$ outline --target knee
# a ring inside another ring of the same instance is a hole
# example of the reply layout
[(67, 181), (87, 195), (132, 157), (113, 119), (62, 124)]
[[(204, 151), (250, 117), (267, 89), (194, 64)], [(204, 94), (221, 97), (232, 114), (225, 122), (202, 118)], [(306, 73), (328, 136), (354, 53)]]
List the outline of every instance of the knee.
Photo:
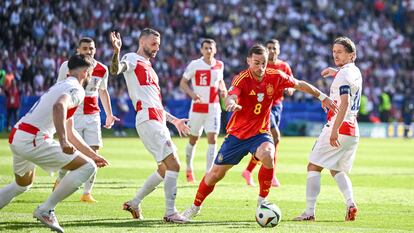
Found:
[(91, 175), (91, 176), (96, 173), (97, 169), (97, 166), (94, 161), (90, 160), (88, 160), (82, 167), (81, 165), (82, 170), (83, 170), (87, 173)]
[(273, 138), (274, 142), (275, 146), (276, 145), (280, 142), (281, 138), (279, 135), (277, 136), (276, 136)]

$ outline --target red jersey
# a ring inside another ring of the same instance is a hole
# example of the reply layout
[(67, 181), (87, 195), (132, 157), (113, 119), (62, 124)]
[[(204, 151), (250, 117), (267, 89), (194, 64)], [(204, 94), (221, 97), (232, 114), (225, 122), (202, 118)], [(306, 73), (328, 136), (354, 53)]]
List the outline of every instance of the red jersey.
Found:
[(269, 132), (270, 128), (269, 119), (270, 111), (273, 103), (278, 97), (279, 92), (286, 88), (294, 87), (297, 81), (292, 77), (278, 70), (267, 68), (264, 76), (261, 82), (257, 81), (251, 73), (249, 69), (241, 72), (236, 76), (234, 77), (228, 95), (238, 95), (238, 104), (242, 106), (242, 110), (234, 112), (229, 121), (227, 128), (227, 133), (232, 135), (240, 139), (246, 139), (261, 133)]
[[(268, 63), (267, 66), (267, 68), (271, 68), (282, 71), (290, 76), (293, 76), (291, 68), (287, 62), (278, 59), (276, 62), (277, 63), (272, 64)], [(273, 105), (275, 105), (279, 104), (283, 101), (284, 97), (283, 99), (284, 90), (280, 90), (277, 94), (276, 92), (276, 98)]]

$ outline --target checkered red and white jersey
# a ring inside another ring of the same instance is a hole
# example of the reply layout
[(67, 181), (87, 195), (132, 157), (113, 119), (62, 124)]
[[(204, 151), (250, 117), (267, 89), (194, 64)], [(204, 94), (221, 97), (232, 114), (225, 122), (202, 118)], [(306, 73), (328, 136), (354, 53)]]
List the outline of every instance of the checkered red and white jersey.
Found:
[(53, 120), (53, 106), (57, 101), (63, 94), (67, 94), (70, 98), (70, 102), (67, 111), (67, 119), (73, 116), (77, 108), (82, 102), (85, 96), (84, 88), (80, 85), (79, 81), (74, 77), (69, 77), (64, 80), (55, 84), (47, 90), (25, 115), (20, 120), (16, 125), (23, 123), (29, 124), (37, 128), (42, 132), (48, 135), (52, 135), (56, 132), (55, 126)]
[(127, 84), (129, 95), (137, 112), (136, 121), (136, 125), (148, 120), (156, 120), (165, 123), (166, 120), (165, 113), (162, 103), (162, 99), (159, 84), (159, 78), (152, 67), (150, 62), (143, 57), (135, 53), (127, 53), (122, 58), (120, 62), (124, 62), (127, 66), (127, 70), (123, 73)]
[(219, 100), (218, 89), (220, 80), (223, 80), (223, 75), (224, 65), (222, 61), (216, 60), (213, 65), (209, 65), (202, 59), (204, 58), (200, 58), (190, 62), (185, 71), (182, 77), (188, 80), (191, 80), (193, 89), (195, 93), (201, 97), (201, 103), (196, 103), (192, 102), (191, 111), (201, 113), (209, 113), (214, 114), (221, 111)]
[[(105, 90), (107, 89), (108, 77), (108, 67), (99, 62), (95, 60), (94, 70), (87, 86), (85, 89), (85, 98), (83, 104), (81, 104), (75, 114), (92, 114), (99, 113), (100, 109), (98, 103), (98, 95), (99, 97), (98, 89)], [(69, 75), (68, 62), (69, 61), (65, 61), (61, 66), (59, 70), (58, 78), (58, 82), (65, 79)]]

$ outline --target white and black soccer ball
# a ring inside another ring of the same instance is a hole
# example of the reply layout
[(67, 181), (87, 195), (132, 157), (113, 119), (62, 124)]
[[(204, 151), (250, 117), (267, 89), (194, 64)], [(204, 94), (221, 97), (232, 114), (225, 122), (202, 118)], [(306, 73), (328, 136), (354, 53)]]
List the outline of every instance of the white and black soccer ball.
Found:
[(282, 216), (280, 208), (276, 205), (271, 203), (263, 203), (257, 208), (256, 213), (256, 220), (258, 224), (262, 227), (274, 227), (278, 225), (280, 223)]

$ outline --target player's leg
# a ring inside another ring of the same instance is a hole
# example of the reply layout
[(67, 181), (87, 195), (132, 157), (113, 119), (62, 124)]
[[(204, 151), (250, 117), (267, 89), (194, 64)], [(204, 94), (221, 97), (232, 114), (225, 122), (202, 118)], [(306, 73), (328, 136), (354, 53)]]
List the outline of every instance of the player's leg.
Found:
[(280, 142), (281, 138), (281, 134), (279, 128), (280, 125), (283, 108), (282, 102), (272, 108), (271, 114), (273, 119), (271, 122), (271, 131), (274, 143), (275, 149), (274, 163), (275, 173), (273, 178), (272, 179), (272, 186), (275, 187), (279, 187), (280, 183), (276, 176), (276, 170), (278, 154), (278, 146)]
[(269, 193), (274, 172), (274, 146), (271, 139), (269, 135), (266, 134), (256, 135), (254, 140), (252, 141), (251, 152), (253, 154), (263, 163), (259, 171), (258, 176), (260, 190), (258, 200), (258, 205), (265, 201)]
[(216, 146), (217, 139), (220, 129), (220, 125), (221, 117), (220, 113), (215, 113), (217, 114), (209, 114), (207, 119), (205, 122), (205, 130), (207, 134), (208, 146), (208, 148), (206, 154), (206, 173), (210, 170), (214, 162), (215, 157), (217, 154), (217, 144)]
[(205, 114), (190, 112), (189, 116), (189, 120), (188, 124), (190, 128), (189, 142), (187, 143), (185, 151), (186, 155), (186, 172), (187, 182), (193, 183), (195, 182), (194, 171), (193, 163), (196, 150), (196, 145), (203, 130), (203, 126), (204, 120), (206, 114)]
[(11, 183), (7, 185), (0, 189), (0, 209), (1, 209), (12, 201), (14, 198), (30, 189), (33, 183), (35, 175), (35, 170), (33, 166), (33, 169), (28, 171), (21, 176), (17, 174), (15, 174), (15, 180)]
[(354, 200), (352, 183), (348, 175), (348, 174), (352, 167), (353, 162), (355, 157), (357, 146), (359, 139), (358, 137), (354, 137), (343, 135), (339, 135), (340, 149), (341, 156), (337, 164), (339, 164), (334, 169), (330, 169), (330, 173), (335, 180), (339, 189), (343, 195), (346, 207), (346, 211), (345, 218), (346, 221), (355, 221), (357, 213), (358, 210)]
[[(87, 124), (83, 126), (84, 130), (83, 138), (87, 145), (89, 145), (91, 149), (98, 153), (99, 149), (103, 147), (102, 136), (100, 122), (100, 117), (98, 113), (93, 115), (86, 115), (82, 116), (86, 120)], [(89, 203), (93, 203), (97, 202), (92, 195), (92, 189), (95, 182), (97, 173), (95, 173), (84, 183), (84, 191), (80, 199), (81, 201)]]

